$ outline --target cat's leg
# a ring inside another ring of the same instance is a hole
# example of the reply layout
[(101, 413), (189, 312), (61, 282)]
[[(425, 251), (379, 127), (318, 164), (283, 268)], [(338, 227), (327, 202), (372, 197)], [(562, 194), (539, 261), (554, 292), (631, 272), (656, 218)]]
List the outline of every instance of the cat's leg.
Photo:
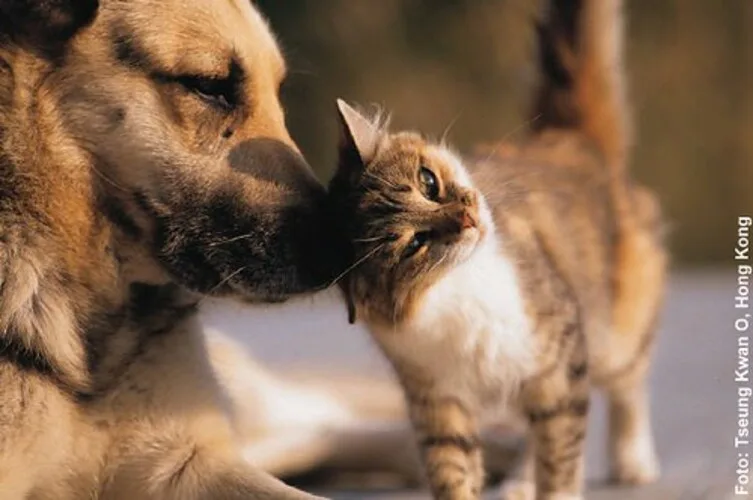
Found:
[(649, 352), (639, 352), (631, 364), (626, 365), (624, 370), (613, 374), (602, 384), (608, 399), (609, 421), (609, 450), (611, 477), (616, 482), (626, 484), (646, 484), (655, 481), (659, 477), (660, 469), (655, 448), (650, 412), (649, 395), (647, 385), (649, 358)]
[[(640, 274), (662, 274), (654, 268), (661, 266), (646, 257), (642, 268), (636, 265), (629, 268), (633, 275), (621, 279), (621, 293), (616, 300), (613, 330), (609, 338), (608, 351), (592, 358), (594, 382), (606, 393), (609, 410), (609, 449), (611, 478), (617, 482), (627, 484), (647, 484), (659, 478), (660, 468), (655, 448), (650, 413), (648, 377), (655, 339), (662, 289)], [(633, 294), (627, 293), (630, 286)]]
[(533, 440), (529, 434), (526, 440), (524, 453), (520, 461), (515, 468), (510, 474), (509, 478), (505, 480), (502, 486), (500, 498), (504, 500), (531, 500), (535, 499), (536, 490), (535, 485), (535, 453)]
[(522, 394), (523, 407), (527, 414), (530, 427), (530, 437), (532, 445), (536, 500), (579, 500), (583, 499), (584, 475), (584, 445), (589, 405), (589, 389), (587, 355), (583, 336), (580, 329), (571, 325), (562, 335), (576, 337), (568, 350), (561, 351), (562, 356), (552, 363), (545, 363), (537, 375), (526, 381)]
[(482, 452), (476, 415), (458, 398), (446, 396), (426, 395), (417, 396), (408, 394), (408, 402), (411, 419), (415, 429), (428, 481), (434, 498), (438, 500), (474, 500), (479, 498), (484, 485), (484, 470)]
[(660, 223), (660, 208), (653, 194), (643, 188), (636, 188), (633, 193), (634, 213), (623, 213), (614, 269), (615, 294), (613, 298), (612, 327), (605, 343), (606, 350), (592, 353), (593, 379), (595, 384), (604, 389), (608, 399), (609, 413), (609, 441), (611, 477), (618, 482), (628, 484), (646, 484), (656, 480), (660, 473), (651, 424), (648, 388), (648, 376), (662, 304), (664, 300), (668, 256), (657, 237), (657, 229)]

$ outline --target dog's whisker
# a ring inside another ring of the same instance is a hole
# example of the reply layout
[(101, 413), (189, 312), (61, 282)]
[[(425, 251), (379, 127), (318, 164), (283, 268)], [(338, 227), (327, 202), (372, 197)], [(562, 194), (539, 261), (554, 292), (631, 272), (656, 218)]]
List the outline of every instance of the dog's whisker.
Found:
[(93, 172), (99, 177), (106, 182), (112, 186), (126, 193), (128, 190), (100, 171), (97, 167), (92, 164), (90, 167)]
[(289, 75), (301, 76), (314, 77), (319, 78), (320, 76), (321, 75), (312, 69), (305, 69), (295, 68), (289, 71)]
[(246, 234), (216, 241), (209, 244), (208, 247), (214, 247), (226, 244), (245, 239), (251, 238), (255, 236), (253, 233)]

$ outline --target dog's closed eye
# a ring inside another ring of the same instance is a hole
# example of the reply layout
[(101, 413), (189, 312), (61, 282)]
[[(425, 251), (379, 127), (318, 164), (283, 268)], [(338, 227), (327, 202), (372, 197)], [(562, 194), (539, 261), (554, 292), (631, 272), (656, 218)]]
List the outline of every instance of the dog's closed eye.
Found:
[(184, 75), (175, 78), (175, 81), (204, 101), (212, 105), (225, 110), (232, 110), (237, 104), (237, 92), (235, 84), (230, 78), (219, 78), (212, 76)]
[(186, 90), (192, 93), (203, 101), (218, 109), (225, 111), (231, 111), (239, 105), (241, 100), (241, 86), (244, 79), (244, 74), (239, 63), (235, 59), (231, 59), (227, 73), (219, 75), (215, 74), (187, 73), (166, 78), (167, 80), (179, 84)]

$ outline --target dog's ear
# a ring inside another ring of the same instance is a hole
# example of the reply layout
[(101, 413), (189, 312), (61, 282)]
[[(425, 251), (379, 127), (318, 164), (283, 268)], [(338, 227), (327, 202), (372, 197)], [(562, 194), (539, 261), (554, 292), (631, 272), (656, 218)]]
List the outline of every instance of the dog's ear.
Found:
[(373, 160), (376, 155), (378, 145), (383, 133), (378, 124), (369, 120), (344, 101), (338, 98), (337, 103), (340, 120), (340, 152), (341, 166), (346, 165), (350, 168), (357, 166), (364, 167)]
[(0, 38), (9, 37), (21, 43), (30, 45), (45, 50), (60, 50), (68, 40), (80, 30), (90, 24), (96, 16), (99, 6), (99, 0), (0, 0)]

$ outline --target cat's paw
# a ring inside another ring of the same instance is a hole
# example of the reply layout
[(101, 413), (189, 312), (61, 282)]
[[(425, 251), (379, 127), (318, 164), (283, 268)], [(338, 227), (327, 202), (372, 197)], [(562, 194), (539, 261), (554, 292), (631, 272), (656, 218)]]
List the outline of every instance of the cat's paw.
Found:
[(639, 442), (630, 447), (626, 447), (614, 457), (612, 466), (611, 479), (615, 483), (627, 485), (643, 485), (655, 482), (660, 477), (660, 467), (659, 462), (651, 442)]
[(615, 465), (611, 475), (612, 482), (625, 485), (644, 485), (656, 482), (660, 476), (660, 467), (657, 460), (655, 458), (646, 458), (639, 460), (621, 461)]
[(584, 496), (580, 494), (564, 493), (550, 493), (537, 497), (535, 484), (533, 482), (520, 480), (511, 480), (503, 483), (500, 493), (500, 500), (584, 500)]
[(536, 500), (536, 488), (534, 483), (530, 481), (518, 480), (515, 479), (511, 480), (505, 481), (501, 487), (499, 496), (500, 500)]
[(568, 493), (551, 493), (543, 496), (543, 500), (584, 500), (584, 496), (580, 494), (576, 495)]

